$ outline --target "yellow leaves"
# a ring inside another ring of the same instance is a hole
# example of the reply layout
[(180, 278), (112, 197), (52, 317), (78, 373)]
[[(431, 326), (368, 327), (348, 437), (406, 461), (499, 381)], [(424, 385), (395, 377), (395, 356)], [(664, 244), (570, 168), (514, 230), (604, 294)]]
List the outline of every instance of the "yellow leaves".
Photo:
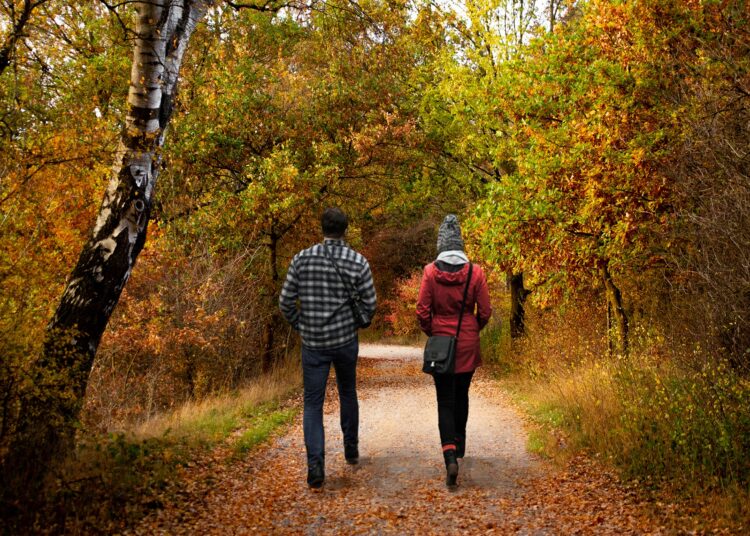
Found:
[(631, 158), (635, 166), (641, 166), (646, 156), (646, 151), (644, 147), (640, 147), (631, 152)]
[(250, 183), (246, 191), (243, 195), (243, 207), (254, 216), (264, 219), (283, 221), (293, 218), (295, 214), (289, 210), (301, 205), (315, 193), (305, 186), (306, 178), (300, 176), (299, 170), (291, 160), (292, 156), (290, 152), (282, 149), (275, 152), (263, 161), (262, 167), (256, 176), (249, 178)]

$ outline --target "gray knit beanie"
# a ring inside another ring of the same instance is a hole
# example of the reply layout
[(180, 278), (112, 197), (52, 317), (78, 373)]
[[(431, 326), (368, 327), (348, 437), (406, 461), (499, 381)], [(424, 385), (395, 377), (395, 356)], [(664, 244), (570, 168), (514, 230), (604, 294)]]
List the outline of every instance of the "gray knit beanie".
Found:
[(439, 228), (437, 242), (437, 248), (438, 254), (445, 251), (456, 250), (464, 251), (464, 243), (462, 239), (460, 227), (457, 218), (454, 214), (448, 214), (445, 218)]

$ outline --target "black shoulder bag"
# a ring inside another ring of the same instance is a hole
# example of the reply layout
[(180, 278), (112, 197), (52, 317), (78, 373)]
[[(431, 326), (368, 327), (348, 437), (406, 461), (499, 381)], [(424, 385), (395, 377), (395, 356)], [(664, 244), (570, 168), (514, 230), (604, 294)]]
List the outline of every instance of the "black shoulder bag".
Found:
[(362, 308), (361, 297), (356, 289), (349, 286), (343, 276), (337, 264), (331, 255), (325, 242), (323, 242), (323, 248), (326, 256), (334, 267), (345, 288), (348, 297), (346, 302), (349, 306), (353, 315), (355, 323), (358, 328), (366, 328), (370, 326), (371, 320)]
[(462, 299), (457, 328), (455, 336), (443, 335), (434, 335), (429, 337), (424, 350), (422, 371), (426, 373), (431, 374), (453, 374), (455, 370), (455, 361), (457, 340), (460, 332), (466, 299), (469, 285), (471, 281), (473, 264), (469, 263), (469, 267), (468, 276)]

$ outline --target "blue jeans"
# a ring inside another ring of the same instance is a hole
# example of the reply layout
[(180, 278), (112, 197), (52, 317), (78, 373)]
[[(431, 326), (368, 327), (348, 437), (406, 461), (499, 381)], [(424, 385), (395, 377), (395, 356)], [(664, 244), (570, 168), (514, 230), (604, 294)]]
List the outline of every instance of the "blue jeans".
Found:
[(356, 336), (352, 341), (340, 347), (329, 349), (312, 349), (302, 346), (302, 361), (304, 392), (303, 430), (307, 455), (308, 467), (318, 464), (324, 465), (325, 453), (325, 442), (323, 420), (323, 406), (327, 382), (331, 364), (333, 364), (336, 374), (340, 405), (340, 420), (345, 445), (358, 445), (359, 410), (356, 389), (356, 369), (359, 346)]

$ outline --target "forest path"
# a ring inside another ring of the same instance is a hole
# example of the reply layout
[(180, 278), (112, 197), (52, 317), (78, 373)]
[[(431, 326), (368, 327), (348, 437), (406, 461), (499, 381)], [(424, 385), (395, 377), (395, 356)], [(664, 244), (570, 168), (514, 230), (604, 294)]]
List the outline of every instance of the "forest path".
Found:
[(620, 485), (615, 477), (587, 460), (574, 460), (566, 470), (555, 470), (526, 452), (523, 422), (494, 381), (479, 373), (471, 387), (466, 457), (460, 464), (459, 487), (453, 492), (444, 485), (444, 467), (440, 450), (434, 388), (430, 377), (420, 372), (421, 348), (362, 345), (358, 381), (360, 401), (360, 464), (351, 467), (344, 462), (334, 378), (330, 378), (325, 409), (326, 445), (326, 481), (322, 490), (309, 490), (306, 484), (306, 467), (300, 415), (288, 431), (239, 461), (222, 460), (222, 454), (195, 464), (188, 472), (181, 500), (146, 518), (134, 531), (140, 534), (566, 534), (636, 534), (673, 532), (663, 527), (654, 527), (646, 508), (636, 500), (636, 494)]

